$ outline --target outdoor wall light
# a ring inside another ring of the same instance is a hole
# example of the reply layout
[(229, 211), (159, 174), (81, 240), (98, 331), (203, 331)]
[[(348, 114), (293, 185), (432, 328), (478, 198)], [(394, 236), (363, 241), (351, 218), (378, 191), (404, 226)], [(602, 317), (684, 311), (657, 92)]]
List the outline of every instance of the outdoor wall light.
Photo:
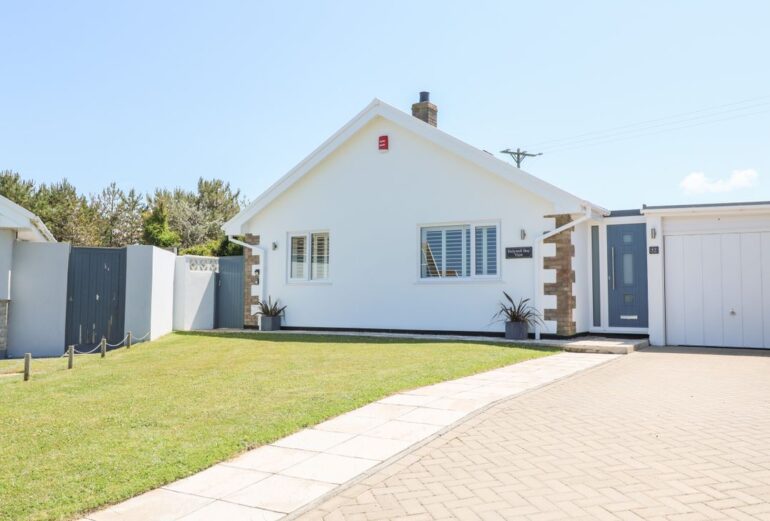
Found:
[(274, 251), (278, 249), (278, 243), (274, 241), (273, 243), (272, 241), (272, 250)]
[(521, 229), (520, 232), (520, 236), (522, 240), (526, 239), (526, 234), (527, 236), (525, 229)]
[(651, 239), (655, 239), (657, 234), (656, 229), (654, 227), (650, 229), (650, 235)]

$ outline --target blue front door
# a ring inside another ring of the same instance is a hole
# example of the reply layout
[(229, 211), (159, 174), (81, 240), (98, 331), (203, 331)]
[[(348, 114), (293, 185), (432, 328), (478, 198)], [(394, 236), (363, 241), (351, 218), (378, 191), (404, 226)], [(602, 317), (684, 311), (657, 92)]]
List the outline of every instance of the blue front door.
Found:
[(646, 246), (646, 225), (641, 224), (607, 225), (608, 257), (608, 287), (609, 327), (648, 327), (647, 267)]

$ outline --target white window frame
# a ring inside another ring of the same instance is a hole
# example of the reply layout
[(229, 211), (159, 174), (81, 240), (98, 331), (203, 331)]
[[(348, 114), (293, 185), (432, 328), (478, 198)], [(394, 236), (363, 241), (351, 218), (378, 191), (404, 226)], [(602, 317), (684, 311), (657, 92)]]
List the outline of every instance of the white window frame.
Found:
[[(293, 284), (327, 284), (331, 283), (331, 265), (332, 261), (331, 248), (332, 237), (329, 230), (322, 229), (317, 230), (298, 232), (287, 232), (287, 255), (287, 267), (286, 278), (288, 283)], [(328, 262), (327, 269), (327, 277), (320, 279), (313, 279), (311, 275), (312, 263), (312, 236), (318, 234), (326, 234), (329, 246)], [(292, 277), (292, 239), (296, 237), (301, 237), (305, 239), (305, 244), (304, 277)]]
[[(430, 284), (459, 282), (498, 281), (502, 280), (502, 267), (501, 258), (502, 254), (501, 239), (501, 225), (500, 221), (488, 220), (483, 221), (465, 221), (419, 224), (417, 227), (417, 277), (418, 283)], [(467, 226), (470, 228), (470, 276), (452, 277), (422, 277), (422, 230), (425, 228), (443, 228), (460, 227)], [(496, 255), (497, 267), (497, 273), (493, 275), (475, 275), (476, 257), (476, 227), (495, 226), (497, 247)]]

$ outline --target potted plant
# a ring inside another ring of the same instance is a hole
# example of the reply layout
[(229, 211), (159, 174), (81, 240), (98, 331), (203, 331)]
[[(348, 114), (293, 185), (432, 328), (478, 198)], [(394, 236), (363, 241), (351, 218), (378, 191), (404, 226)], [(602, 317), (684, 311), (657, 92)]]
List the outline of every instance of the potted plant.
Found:
[(506, 300), (499, 303), (499, 310), (493, 317), (505, 322), (505, 339), (520, 340), (527, 339), (529, 327), (544, 323), (543, 322), (539, 312), (533, 306), (529, 305), (529, 299), (521, 299), (516, 303), (507, 292), (503, 292)]
[(267, 302), (260, 300), (257, 305), (258, 305), (257, 315), (260, 315), (259, 325), (260, 331), (276, 331), (281, 329), (281, 317), (287, 306), (280, 306), (278, 298), (274, 303), (269, 295), (268, 296)]

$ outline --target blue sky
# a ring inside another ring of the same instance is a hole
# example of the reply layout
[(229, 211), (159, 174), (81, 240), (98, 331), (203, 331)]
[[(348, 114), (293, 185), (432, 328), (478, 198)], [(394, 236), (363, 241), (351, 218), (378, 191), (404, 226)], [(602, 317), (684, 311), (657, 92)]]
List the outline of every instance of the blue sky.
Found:
[(623, 208), (654, 204), (770, 199), (770, 70), (768, 66), (770, 2), (645, 2), (232, 2), (48, 2), (0, 0), (0, 71), (0, 169), (12, 169), (43, 183), (67, 177), (83, 191), (95, 191), (111, 181), (145, 191), (157, 186), (193, 188), (199, 176), (225, 178), (252, 199), (377, 96), (407, 112), (421, 90), (428, 90), (439, 109), (439, 128), (490, 152), (518, 146), (546, 153), (525, 163), (527, 171), (607, 208)]

